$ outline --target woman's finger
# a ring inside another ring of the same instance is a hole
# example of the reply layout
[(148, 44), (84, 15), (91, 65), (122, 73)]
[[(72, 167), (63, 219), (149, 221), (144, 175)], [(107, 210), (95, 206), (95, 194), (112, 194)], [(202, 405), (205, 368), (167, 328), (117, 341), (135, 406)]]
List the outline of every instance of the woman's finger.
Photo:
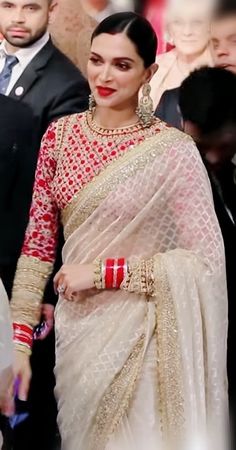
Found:
[(21, 377), (19, 386), (18, 395), (19, 400), (26, 401), (28, 397), (28, 393), (30, 385), (31, 375), (30, 371), (26, 370), (25, 370)]
[(67, 287), (63, 296), (66, 300), (71, 301), (73, 301), (73, 298), (75, 293), (73, 289), (68, 287)]
[(57, 291), (60, 278), (62, 274), (61, 273), (61, 269), (60, 269), (55, 276), (53, 280), (54, 288), (54, 290), (57, 295), (58, 292)]

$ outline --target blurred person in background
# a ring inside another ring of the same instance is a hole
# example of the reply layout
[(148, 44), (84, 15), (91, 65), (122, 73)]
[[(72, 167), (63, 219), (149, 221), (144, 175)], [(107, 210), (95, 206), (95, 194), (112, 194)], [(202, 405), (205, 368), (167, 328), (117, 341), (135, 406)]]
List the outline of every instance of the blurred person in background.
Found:
[[(202, 68), (192, 73), (181, 85), (179, 95), (179, 104), (183, 122), (183, 128), (186, 133), (192, 136), (201, 154), (210, 178), (213, 192), (215, 208), (223, 236), (225, 248), (227, 275), (228, 297), (229, 312), (228, 355), (229, 398), (232, 423), (232, 431), (236, 437), (236, 363), (235, 356), (236, 334), (236, 279), (235, 275), (236, 261), (236, 75), (222, 68)], [(234, 449), (236, 443), (234, 438)]]
[(151, 83), (152, 89), (152, 96), (154, 103), (154, 107), (156, 108), (163, 93), (167, 90), (178, 87), (191, 71), (200, 66), (212, 65), (212, 60), (209, 48), (210, 28), (210, 22), (212, 11), (212, 0), (202, 0), (198, 1), (194, 0), (169, 0), (166, 6), (166, 28), (172, 44), (175, 47), (170, 51), (158, 56), (156, 61), (159, 67), (157, 72), (153, 78)]
[[(236, 4), (234, 0), (223, 0), (215, 6), (217, 6), (213, 14), (210, 29), (210, 50), (214, 66), (224, 68), (236, 74)], [(176, 127), (182, 130), (182, 120), (179, 105), (179, 88), (171, 89), (164, 92), (156, 109), (155, 113), (157, 117), (171, 125)], [(224, 89), (223, 85), (220, 89)]]
[(105, 18), (115, 13), (125, 11), (130, 11), (134, 9), (133, 0), (80, 0), (85, 10), (92, 18), (96, 20), (96, 22), (101, 22)]
[(211, 33), (211, 48), (213, 60), (215, 66), (224, 68), (236, 74), (236, 2), (233, 0), (221, 0), (221, 2), (218, 6), (212, 22), (210, 31)]

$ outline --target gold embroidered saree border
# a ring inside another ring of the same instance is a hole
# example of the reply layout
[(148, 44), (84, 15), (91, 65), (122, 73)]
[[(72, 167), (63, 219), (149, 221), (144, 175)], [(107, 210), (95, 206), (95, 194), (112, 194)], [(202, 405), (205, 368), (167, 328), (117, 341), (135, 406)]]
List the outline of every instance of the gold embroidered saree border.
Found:
[(128, 410), (132, 396), (135, 390), (137, 380), (141, 370), (143, 358), (146, 337), (144, 332), (139, 338), (122, 369), (116, 376), (106, 391), (103, 397), (97, 412), (97, 414), (91, 436), (91, 441), (88, 450), (104, 450), (110, 437), (115, 431), (120, 423), (125, 414)]
[(140, 144), (130, 149), (130, 150), (108, 166), (77, 194), (68, 206), (61, 211), (61, 218), (64, 228), (64, 233), (66, 240), (96, 209), (102, 200), (117, 186), (121, 184), (141, 170), (145, 168), (146, 164), (154, 160), (158, 154), (162, 154), (165, 150), (170, 148), (170, 145), (174, 145), (181, 135), (182, 140), (184, 135), (179, 131), (173, 128), (160, 132), (158, 135), (148, 138)]
[(40, 307), (43, 297), (44, 290), (48, 279), (52, 271), (52, 264), (47, 262), (43, 262), (34, 257), (22, 255), (18, 262), (16, 275), (13, 288), (11, 304), (11, 310), (14, 323), (15, 322), (27, 324), (34, 327), (39, 322), (41, 313), (41, 309)]
[(185, 423), (184, 390), (181, 350), (180, 351), (179, 333), (175, 309), (169, 284), (168, 277), (161, 254), (155, 257), (155, 272), (156, 292), (157, 296), (156, 303), (156, 327), (157, 357), (158, 365), (157, 363), (160, 405), (161, 425), (164, 442), (174, 442), (177, 450), (177, 439), (182, 437)]

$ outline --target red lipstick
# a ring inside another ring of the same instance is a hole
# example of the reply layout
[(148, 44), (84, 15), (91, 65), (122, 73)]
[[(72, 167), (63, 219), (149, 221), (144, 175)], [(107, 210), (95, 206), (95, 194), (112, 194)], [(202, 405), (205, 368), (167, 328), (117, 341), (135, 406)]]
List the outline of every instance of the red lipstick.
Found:
[(111, 95), (115, 92), (116, 92), (116, 90), (111, 88), (101, 86), (97, 86), (97, 90), (99, 95), (102, 97), (107, 97)]

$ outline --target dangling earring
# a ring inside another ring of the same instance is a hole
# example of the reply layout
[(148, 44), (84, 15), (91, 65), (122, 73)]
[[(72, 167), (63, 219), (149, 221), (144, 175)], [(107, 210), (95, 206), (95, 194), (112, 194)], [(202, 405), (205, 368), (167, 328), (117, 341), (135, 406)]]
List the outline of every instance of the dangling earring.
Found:
[(142, 91), (142, 95), (140, 99), (139, 104), (137, 111), (137, 115), (139, 116), (140, 120), (146, 128), (152, 124), (154, 115), (154, 108), (152, 99), (150, 95), (151, 91), (151, 87), (149, 83), (145, 83), (143, 86)]
[(96, 102), (93, 94), (92, 92), (89, 96), (89, 110), (91, 113), (96, 105)]

